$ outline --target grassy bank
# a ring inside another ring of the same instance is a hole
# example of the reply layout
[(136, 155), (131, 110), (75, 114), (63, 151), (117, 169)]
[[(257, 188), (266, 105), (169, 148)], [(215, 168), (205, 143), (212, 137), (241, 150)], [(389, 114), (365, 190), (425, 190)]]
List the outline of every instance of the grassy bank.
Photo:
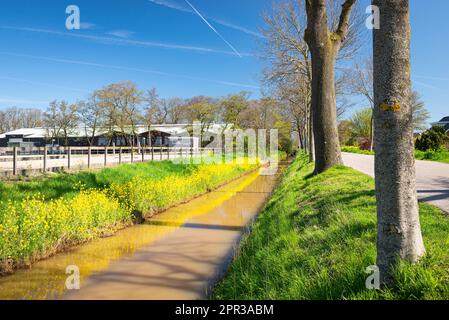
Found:
[(426, 204), (420, 204), (422, 229), (428, 255), (418, 265), (402, 264), (397, 271), (397, 287), (383, 291), (370, 291), (365, 288), (366, 268), (376, 263), (376, 227), (374, 183), (372, 178), (345, 167), (338, 167), (318, 176), (311, 176), (314, 167), (307, 163), (307, 157), (302, 156), (287, 170), (279, 187), (257, 221), (251, 233), (243, 239), (241, 246), (224, 280), (219, 283), (214, 292), (214, 299), (449, 299), (449, 218), (439, 210)]
[(449, 163), (449, 151), (447, 150), (441, 149), (443, 150), (432, 151), (434, 150), (424, 151), (417, 150), (416, 149), (415, 154), (416, 159), (421, 160), (437, 161), (438, 162)]
[(361, 154), (370, 155), (374, 155), (374, 152), (373, 152), (367, 150), (363, 150), (356, 146), (345, 146), (341, 148), (342, 153), (343, 152), (352, 153)]
[(100, 171), (61, 175), (28, 182), (4, 183), (0, 186), (0, 273), (10, 272), (21, 266), (50, 255), (67, 247), (112, 233), (125, 226), (133, 224), (135, 220), (156, 213), (213, 189), (225, 182), (233, 179), (256, 167), (255, 165), (212, 164), (176, 164), (169, 162), (153, 162), (130, 165), (125, 165)]
[[(415, 150), (415, 158), (418, 160), (437, 161), (435, 162), (449, 163), (449, 151), (447, 150), (442, 149), (436, 151), (432, 150), (426, 151)], [(370, 155), (374, 155), (374, 152), (366, 151), (368, 150), (363, 150), (358, 147), (354, 146), (345, 146), (341, 148), (342, 152), (361, 154)]]

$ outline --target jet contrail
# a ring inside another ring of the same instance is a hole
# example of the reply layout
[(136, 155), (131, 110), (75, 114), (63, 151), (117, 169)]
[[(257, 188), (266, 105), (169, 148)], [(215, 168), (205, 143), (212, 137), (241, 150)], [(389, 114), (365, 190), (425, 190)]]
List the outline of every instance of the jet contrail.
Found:
[(187, 0), (184, 1), (194, 10), (194, 11), (209, 27), (212, 30), (231, 48), (241, 59), (242, 55), (218, 32), (196, 8)]
[(160, 71), (130, 67), (115, 65), (97, 63), (93, 62), (74, 60), (55, 58), (42, 56), (38, 56), (25, 54), (21, 54), (8, 52), (0, 52), (0, 55), (6, 55), (18, 57), (48, 61), (59, 63), (88, 66), (100, 68), (120, 70), (134, 72), (153, 74), (164, 76), (174, 77), (181, 78), (198, 81), (203, 81), (222, 85), (236, 87), (254, 89), (260, 89), (260, 87), (255, 85), (238, 83), (220, 80), (207, 79), (198, 77), (178, 74), (164, 72)]
[[(66, 32), (57, 31), (53, 30), (43, 29), (24, 27), (4, 26), (0, 26), (0, 29), (30, 32), (48, 34), (63, 36), (68, 37), (84, 39), (94, 41), (105, 44), (120, 45), (124, 45), (146, 47), (157, 47), (167, 49), (185, 50), (198, 52), (201, 53), (215, 53), (224, 54), (228, 55), (235, 56), (235, 52), (231, 51), (217, 50), (208, 48), (173, 44), (169, 44), (156, 42), (144, 41), (125, 39), (113, 37), (108, 37)], [(245, 53), (244, 56), (251, 56), (253, 55)]]
[[(239, 25), (234, 24), (227, 21), (204, 15), (205, 18), (216, 23), (229, 28), (242, 32), (246, 34), (260, 38), (265, 38), (263, 35), (257, 32), (250, 30)], [(184, 7), (168, 1), (164, 0), (147, 0), (150, 2), (157, 5), (166, 7), (175, 10), (192, 14), (195, 14), (195, 11), (188, 9)]]
[(12, 77), (6, 76), (0, 76), (0, 80), (5, 80), (17, 82), (20, 82), (28, 84), (57, 88), (67, 90), (75, 91), (79, 92), (88, 93), (89, 91), (87, 90), (70, 87), (63, 86), (37, 81), (33, 81), (25, 79)]

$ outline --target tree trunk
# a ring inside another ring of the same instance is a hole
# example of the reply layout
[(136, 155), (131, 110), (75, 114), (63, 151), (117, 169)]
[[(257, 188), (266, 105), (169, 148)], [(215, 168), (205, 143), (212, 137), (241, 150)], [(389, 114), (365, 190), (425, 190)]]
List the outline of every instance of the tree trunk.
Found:
[(425, 254), (425, 250), (420, 229), (419, 212), (416, 190), (415, 168), (411, 98), (409, 0), (373, 0), (373, 5), (378, 6), (380, 10), (380, 29), (374, 31), (374, 56), (375, 132), (375, 165), (378, 237), (377, 242), (377, 264), (380, 270), (381, 285), (385, 286), (393, 283), (392, 270), (400, 258), (414, 263)]
[(370, 142), (370, 152), (373, 152), (374, 148), (374, 110), (372, 110), (372, 113), (370, 121), (370, 138), (369, 136)]
[(313, 120), (311, 114), (311, 105), (309, 105), (308, 122), (307, 124), (308, 128), (308, 140), (309, 156), (309, 160), (310, 162), (314, 162), (315, 161), (314, 152), (314, 147), (313, 128)]
[(337, 31), (329, 31), (326, 7), (326, 0), (306, 0), (307, 22), (307, 28), (305, 32), (305, 39), (311, 52), (312, 64), (312, 111), (315, 151), (315, 174), (319, 174), (336, 165), (342, 164), (342, 160), (338, 135), (336, 103), (335, 82), (335, 66), (336, 58), (341, 46), (347, 35), (349, 27), (349, 17), (355, 0), (346, 0), (343, 4)]
[(330, 50), (317, 50), (312, 53), (312, 72), (313, 76), (312, 87), (312, 108), (313, 128), (315, 140), (315, 174), (321, 173), (334, 166), (342, 163), (338, 135), (336, 109), (335, 82), (334, 78), (335, 57), (331, 47)]

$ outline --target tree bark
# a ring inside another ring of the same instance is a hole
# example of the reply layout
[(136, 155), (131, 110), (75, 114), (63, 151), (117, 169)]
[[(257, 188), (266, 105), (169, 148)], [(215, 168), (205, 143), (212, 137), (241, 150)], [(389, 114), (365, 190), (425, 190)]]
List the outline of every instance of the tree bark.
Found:
[(374, 84), (375, 106), (374, 114), (375, 118), (375, 165), (378, 237), (377, 242), (377, 264), (380, 270), (381, 285), (385, 286), (393, 284), (393, 268), (401, 258), (414, 263), (425, 254), (425, 250), (421, 233), (416, 187), (411, 98), (410, 57), (410, 41), (409, 0), (373, 0), (373, 5), (378, 6), (380, 10), (380, 29), (374, 31)]
[(335, 80), (335, 68), (336, 58), (341, 46), (347, 35), (349, 26), (349, 19), (352, 8), (356, 0), (346, 0), (343, 5), (338, 28), (335, 32), (329, 31), (328, 22), (328, 18), (326, 10), (326, 0), (306, 0), (307, 22), (307, 28), (305, 32), (305, 39), (310, 49), (312, 61), (312, 111), (315, 151), (315, 174), (319, 174), (336, 165), (342, 164), (340, 146), (338, 136), (336, 103)]
[(310, 162), (314, 162), (315, 161), (314, 150), (314, 146), (313, 127), (313, 120), (311, 116), (311, 111), (309, 111), (309, 113), (308, 118), (309, 116), (308, 123), (308, 140), (309, 156), (309, 160)]
[(374, 148), (374, 111), (372, 108), (372, 113), (370, 121), (370, 143), (370, 152), (373, 152)]

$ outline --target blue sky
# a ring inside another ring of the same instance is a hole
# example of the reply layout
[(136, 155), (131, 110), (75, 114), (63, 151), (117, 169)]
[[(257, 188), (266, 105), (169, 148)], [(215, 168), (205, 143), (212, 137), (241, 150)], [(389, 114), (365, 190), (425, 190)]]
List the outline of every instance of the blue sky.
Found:
[[(178, 96), (187, 98), (197, 95), (221, 96), (244, 90), (254, 92), (253, 97), (260, 96), (260, 78), (262, 63), (257, 56), (258, 44), (261, 40), (258, 30), (262, 25), (261, 11), (270, 9), (272, 0), (190, 0), (190, 4), (199, 11), (217, 32), (211, 29), (193, 10), (185, 0), (40, 0), (7, 0), (1, 2), (0, 19), (0, 108), (12, 106), (46, 108), (49, 101), (56, 99), (76, 100), (85, 98), (90, 91), (116, 81), (131, 80), (137, 82), (141, 89), (156, 87), (163, 97)], [(449, 49), (449, 23), (446, 19), (446, 14), (449, 10), (449, 0), (431, 0), (431, 7), (429, 1), (411, 0), (411, 16), (413, 32), (412, 70), (415, 89), (419, 91), (432, 114), (432, 121), (449, 114), (449, 64), (447, 60)], [(75, 3), (81, 10), (82, 30), (67, 31), (65, 27), (66, 7)], [(367, 0), (361, 0), (361, 5), (365, 7), (369, 4)], [(363, 54), (369, 53), (369, 40)]]

